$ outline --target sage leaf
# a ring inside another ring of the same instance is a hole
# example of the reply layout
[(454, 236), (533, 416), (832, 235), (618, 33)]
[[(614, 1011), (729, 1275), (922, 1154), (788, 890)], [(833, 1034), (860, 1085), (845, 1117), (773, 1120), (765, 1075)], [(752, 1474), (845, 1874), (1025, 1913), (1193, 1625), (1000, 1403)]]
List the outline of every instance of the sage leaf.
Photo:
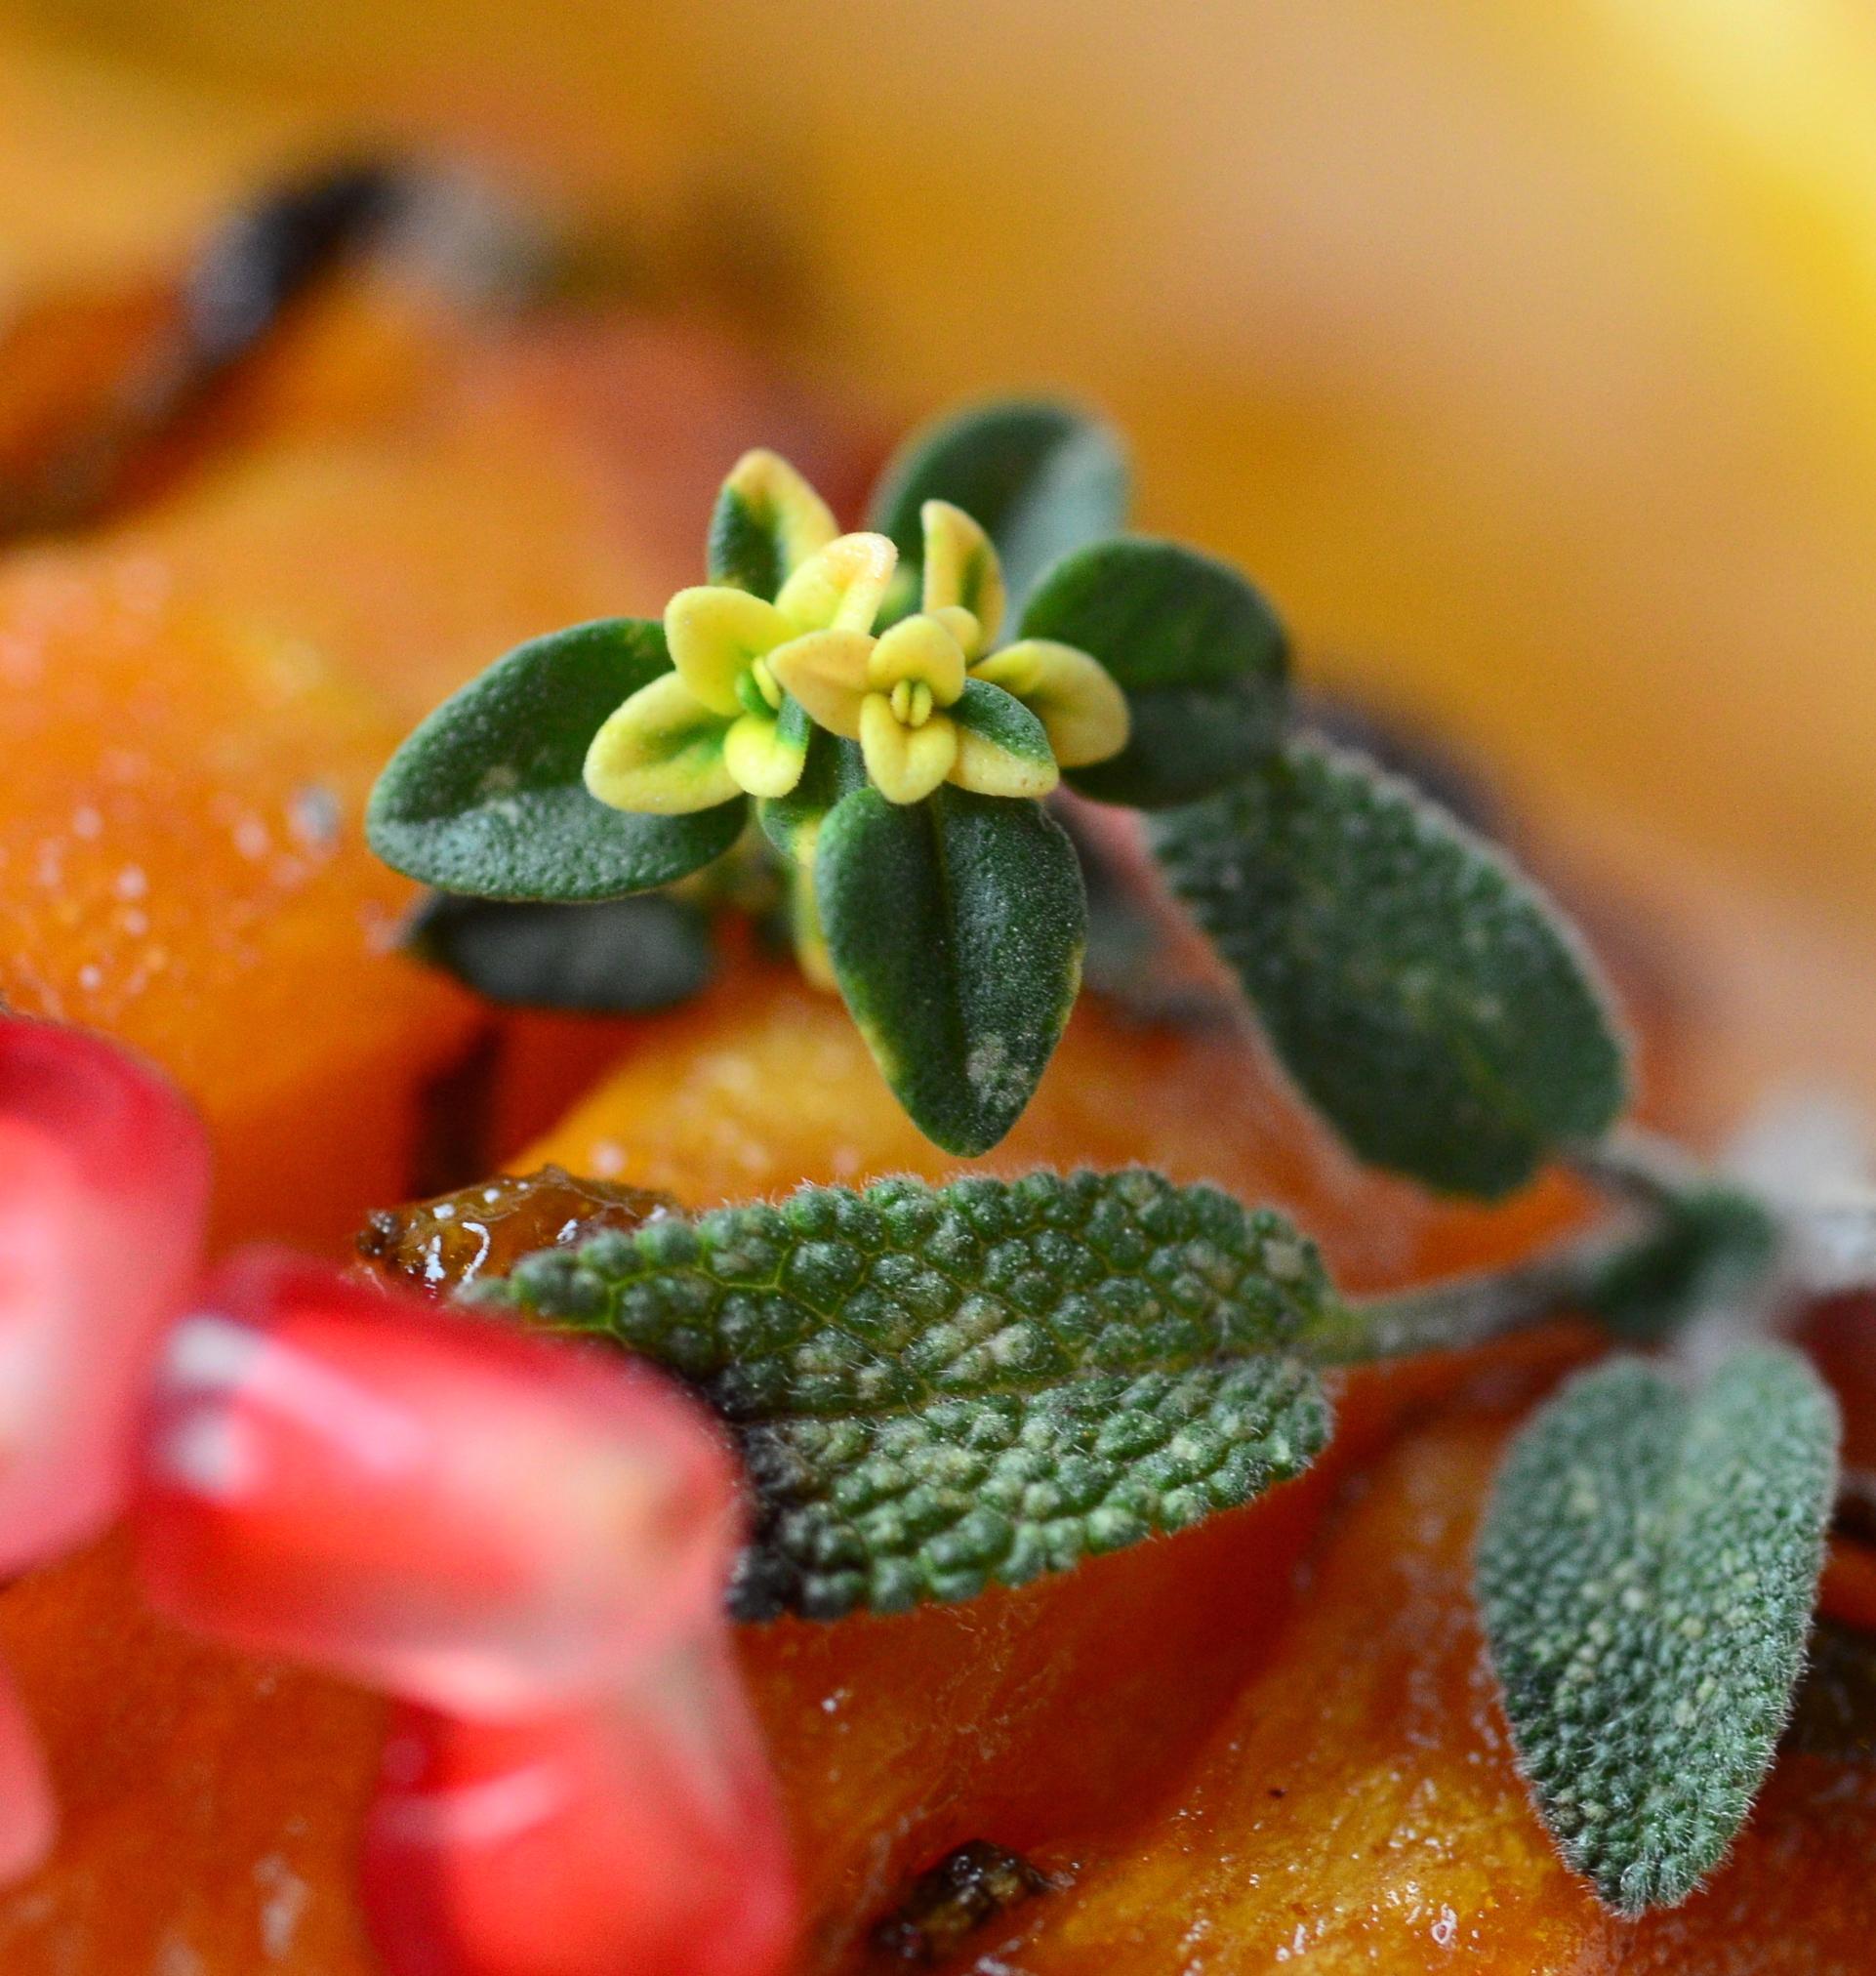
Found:
[(686, 816), (621, 813), (591, 798), (581, 779), (587, 748), (597, 729), (628, 696), (670, 669), (663, 632), (657, 623), (616, 618), (586, 624), (523, 643), (434, 710), (399, 747), (373, 789), (365, 824), (373, 850), (391, 867), (445, 891), (490, 898), (588, 903), (655, 888), (711, 863), (736, 843), (749, 807), (742, 799)]
[(1054, 639), (1086, 650), (1109, 671), (1126, 694), (1132, 729), (1125, 749), (1110, 760), (1067, 771), (1065, 779), (1082, 795), (1150, 809), (1190, 802), (1244, 776), (1277, 749), (1288, 712), (1287, 652), (1284, 629), (1262, 597), (1232, 567), (1176, 543), (1130, 538), (1098, 542), (1051, 567), (1021, 617), (1021, 637)]
[(1012, 613), (1017, 611), (1040, 573), (1060, 556), (1116, 531), (1124, 523), (1129, 476), (1123, 447), (1110, 427), (1069, 406), (1050, 402), (1011, 400), (971, 407), (914, 434), (889, 464), (874, 496), (870, 524), (893, 540), (900, 554), (899, 574), (882, 623), (916, 607), (924, 550), (920, 512), (926, 500), (942, 499), (963, 510), (984, 528), (999, 553)]
[(1756, 1345), (1736, 1351), (1693, 1393), (1657, 1366), (1635, 1358), (1605, 1364), (1573, 1379), (1518, 1436), (1493, 1492), (1478, 1553), (1477, 1585), (1488, 1639), (1518, 1754), (1539, 1813), (1566, 1862), (1624, 1915), (1678, 1904), (1718, 1865), (1740, 1828), (1772, 1759), (1801, 1668), (1834, 1484), (1837, 1422), (1834, 1401), (1803, 1357), (1782, 1347)]
[(439, 893), (427, 902), (406, 927), (405, 945), (420, 958), (450, 972), (492, 1002), (505, 1006), (598, 1013), (644, 1013), (687, 1001), (706, 986), (715, 967), (709, 916), (685, 900), (649, 893), (598, 904), (574, 906), (484, 900)]
[(1176, 890), (1237, 973), (1290, 1075), (1362, 1159), (1448, 1191), (1494, 1198), (1520, 1185), (1557, 1146), (1599, 1138), (1623, 1108), (1627, 1093), (1624, 1046), (1592, 965), (1561, 913), (1498, 852), (1408, 787), (1357, 755), (1299, 741), (1229, 791), (1159, 820), (1155, 848)]
[(1079, 990), (1085, 932), (1085, 902), (1080, 867), (1065, 833), (1034, 801), (980, 797), (947, 787), (918, 804), (896, 805), (870, 787), (847, 796), (828, 814), (816, 837), (815, 898), (837, 985), (882, 1074), (912, 1120), (937, 1145), (961, 1157), (983, 1154), (1002, 1139), (1024, 1110), (1058, 1042)]
[(1248, 1501), (1308, 1465), (1329, 1435), (1330, 1407), (1300, 1347), (1335, 1300), (1315, 1249), (1276, 1213), (1248, 1210), (1220, 1191), (1135, 1171), (961, 1179), (939, 1188), (900, 1177), (865, 1189), (804, 1188), (785, 1202), (660, 1220), (527, 1258), (477, 1297), (646, 1354), (693, 1383), (733, 1427), (754, 1495), (754, 1534), (731, 1585), (732, 1610), (750, 1620), (795, 1612), (822, 1619), (970, 1597), (991, 1584), (1016, 1585)]

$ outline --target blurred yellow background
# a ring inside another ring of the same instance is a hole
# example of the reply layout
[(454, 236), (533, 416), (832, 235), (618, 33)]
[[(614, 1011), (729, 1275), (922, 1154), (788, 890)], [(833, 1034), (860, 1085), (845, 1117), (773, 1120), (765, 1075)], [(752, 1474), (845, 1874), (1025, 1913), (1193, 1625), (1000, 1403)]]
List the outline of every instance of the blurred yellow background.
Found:
[(1483, 742), (1536, 793), (1631, 813), (1800, 899), (1876, 913), (1876, 16), (1855, 0), (19, 0), (0, 35), (0, 118), (31, 164), (0, 185), (0, 294), (165, 251), (260, 169), (342, 136), (415, 136), (494, 167), (532, 193), (671, 240), (711, 211), (768, 230), (796, 302), (779, 327), (795, 357), (897, 422), (959, 394), (1042, 383), (1092, 398), (1127, 427), (1139, 455), (1143, 522), (1240, 558), (1282, 603), (1319, 675), (1355, 679)]

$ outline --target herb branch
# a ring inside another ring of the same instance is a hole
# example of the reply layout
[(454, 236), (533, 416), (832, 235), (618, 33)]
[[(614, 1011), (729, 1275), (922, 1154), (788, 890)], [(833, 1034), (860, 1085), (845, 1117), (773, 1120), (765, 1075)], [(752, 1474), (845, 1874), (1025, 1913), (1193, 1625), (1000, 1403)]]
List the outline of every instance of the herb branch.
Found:
[[(1028, 1106), (1080, 993), (1088, 919), (1084, 854), (1045, 806), (1058, 789), (1136, 810), (1169, 893), (1210, 940), (1295, 1087), (1361, 1160), (1448, 1193), (1497, 1198), (1562, 1160), (1612, 1205), (1610, 1222), (1512, 1267), (1363, 1301), (1335, 1294), (1309, 1240), (1278, 1215), (1143, 1172), (804, 1190), (785, 1203), (659, 1219), (532, 1257), (475, 1294), (530, 1320), (657, 1357), (717, 1406), (742, 1448), (757, 1516), (731, 1601), (744, 1618), (895, 1610), (1022, 1582), (1245, 1503), (1307, 1467), (1328, 1438), (1333, 1368), (1482, 1342), (1571, 1311), (1634, 1346), (1671, 1346), (1714, 1311), (1765, 1326), (1780, 1297), (1876, 1279), (1876, 1202), (1774, 1204), (1622, 1126), (1630, 1076), (1623, 1029), (1588, 950), (1558, 907), (1508, 856), (1414, 786), (1305, 730), (1292, 697), (1286, 633), (1240, 573), (1186, 546), (1123, 535), (1127, 473), (1113, 433), (1068, 407), (1021, 402), (972, 409), (912, 439), (885, 473), (866, 529), (848, 532), (788, 463), (756, 451), (733, 466), (707, 529), (704, 582), (676, 594), (660, 621), (614, 619), (548, 635), (510, 652), (428, 717), (387, 764), (367, 814), (378, 854), (447, 896), (421, 921), (422, 951), (501, 999), (652, 1008), (708, 976), (707, 903), (784, 899), (803, 971), (842, 997), (899, 1103), (934, 1143), (962, 1156), (995, 1148)], [(1835, 1468), (1834, 1403), (1794, 1351), (1751, 1341), (1692, 1384), (1672, 1356), (1611, 1358), (1543, 1406), (1513, 1444), (1479, 1553), (1479, 1601), (1520, 1759), (1562, 1855), (1623, 1914), (1682, 1899), (1725, 1852), (1762, 1778), (1801, 1663)]]

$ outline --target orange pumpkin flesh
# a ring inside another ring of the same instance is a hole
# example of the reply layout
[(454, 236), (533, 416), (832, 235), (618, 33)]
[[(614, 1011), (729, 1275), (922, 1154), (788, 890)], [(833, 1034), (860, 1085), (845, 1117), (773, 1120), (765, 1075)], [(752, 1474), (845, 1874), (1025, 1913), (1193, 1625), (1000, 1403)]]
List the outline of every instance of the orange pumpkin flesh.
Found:
[[(331, 1241), (407, 1189), (423, 1087), (491, 1030), (508, 1050), (496, 1142), (515, 1145), (580, 1091), (571, 1113), (527, 1156), (709, 1204), (823, 1180), (957, 1170), (899, 1115), (842, 1012), (781, 969), (740, 959), (701, 1004), (636, 1023), (494, 1017), (387, 949), (411, 889), (372, 862), (356, 832), (363, 790), (408, 720), (516, 636), (600, 610), (643, 608), (695, 572), (695, 519), (728, 456), (776, 431), (786, 400), (718, 346), (632, 323), (472, 335), (420, 301), (337, 296), (227, 413), (230, 444), (105, 537), (13, 556), (0, 578), (0, 723), (16, 784), (0, 832), (0, 989), (19, 1007), (94, 1022), (142, 1045), (180, 1077), (208, 1114), (223, 1161), (222, 1231)], [(1853, 1968), (1870, 1817), (1867, 1783), (1815, 1757), (1784, 1762), (1735, 1861), (1686, 1912), (1628, 1931), (1605, 1918), (1550, 1854), (1511, 1770), (1465, 1594), (1464, 1547), (1506, 1419), (1590, 1345), (1567, 1326), (1493, 1351), (1351, 1379), (1337, 1443), (1314, 1475), (1208, 1527), (953, 1610), (748, 1632), (743, 1653), (792, 1808), (810, 1917), (805, 1969), (861, 1968), (868, 1932), (918, 1871), (973, 1837), (1021, 1848), (1064, 1880), (968, 1946), (1030, 1971), (1264, 1970), (1306, 1950), (1317, 1968), (1558, 1970)], [(143, 1612), (114, 1543), (0, 1596), (0, 1643), (48, 1740), (67, 1825), (59, 1857), (0, 1904), (0, 1966), (22, 1973), (364, 1976), (351, 1865), (380, 1729), (377, 1703), (316, 1678), (239, 1661), (171, 1633)], [(1087, 1003), (1020, 1129), (985, 1168), (1148, 1162), (1288, 1208), (1356, 1290), (1510, 1257), (1562, 1227), (1581, 1204), (1554, 1178), (1495, 1211), (1448, 1207), (1358, 1170), (1326, 1142), (1236, 1033), (1148, 1028)], [(1651, 1095), (1665, 1122), (1740, 1110), (1767, 1069), (1768, 1010), (1815, 1009), (1820, 972), (1797, 959), (1742, 1027), (1725, 996), (1738, 945), (1699, 950), (1704, 1009)], [(637, 449), (649, 413), (705, 440)]]

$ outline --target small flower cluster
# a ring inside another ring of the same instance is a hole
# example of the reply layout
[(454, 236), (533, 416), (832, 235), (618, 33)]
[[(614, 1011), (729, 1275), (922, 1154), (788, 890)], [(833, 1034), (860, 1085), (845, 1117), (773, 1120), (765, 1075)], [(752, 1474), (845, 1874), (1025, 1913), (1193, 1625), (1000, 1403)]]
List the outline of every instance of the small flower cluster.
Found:
[(663, 624), (673, 670), (633, 693), (595, 734), (586, 761), (587, 789), (616, 809), (674, 816), (712, 807), (744, 793), (771, 800), (789, 795), (802, 778), (813, 724), (860, 746), (870, 781), (893, 803), (916, 803), (947, 781), (984, 796), (1038, 799), (1054, 789), (1061, 769), (1104, 762), (1124, 748), (1130, 727), (1126, 699), (1107, 670), (1081, 649), (1032, 638), (997, 649), (1006, 599), (998, 554), (982, 527), (959, 508), (938, 500), (924, 502), (920, 609), (877, 633), (876, 623), (893, 592), (897, 551), (883, 534), (841, 533), (824, 500), (776, 454), (756, 450), (739, 461), (724, 487), (739, 513), (758, 516), (778, 546), (779, 588), (771, 600), (724, 582), (685, 589), (671, 599)]
[[(224, 1263), (194, 1296), (210, 1167), (199, 1126), (163, 1082), (96, 1037), (19, 1021), (0, 1023), (0, 1223), (10, 1269), (0, 1291), (6, 1461), (0, 1468), (0, 1563), (18, 1570), (70, 1547), (131, 1508), (145, 1590), (169, 1616), (241, 1649), (290, 1656), (387, 1691), (399, 1702), (362, 1863), (367, 1917), (388, 1967), (402, 1976), (512, 1976), (542, 1968), (670, 1976), (758, 1976), (783, 1968), (792, 1950), (793, 1897), (780, 1817), (750, 1713), (731, 1666), (722, 1589), (741, 1536), (735, 1466), (714, 1423), (651, 1369), (428, 1307), (287, 1255), (251, 1251)], [(55, 1830), (51, 1794), (29, 1731), (10, 1696), (0, 1702), (0, 1874), (23, 1873), (45, 1857)]]

